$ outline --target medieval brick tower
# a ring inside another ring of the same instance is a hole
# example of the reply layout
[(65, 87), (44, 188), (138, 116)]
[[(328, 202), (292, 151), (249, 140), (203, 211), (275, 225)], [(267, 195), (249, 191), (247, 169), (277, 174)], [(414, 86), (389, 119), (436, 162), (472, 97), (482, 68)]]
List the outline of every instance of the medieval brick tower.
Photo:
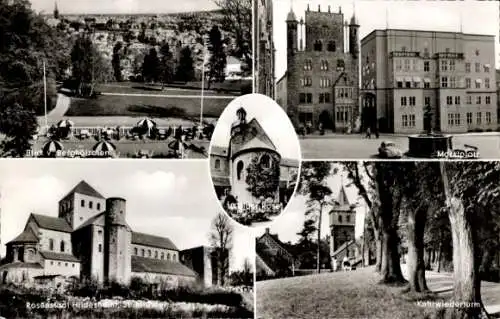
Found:
[[(330, 212), (330, 229), (331, 233), (330, 240), (330, 250), (331, 256), (336, 251), (344, 244), (348, 243), (351, 241), (355, 240), (355, 232), (356, 216), (355, 205), (349, 203), (344, 186), (342, 185), (334, 207)], [(348, 252), (347, 257), (351, 257)]]
[(310, 10), (308, 6), (304, 19), (297, 20), (295, 13), (291, 9), (286, 19), (287, 29), (287, 73), (277, 82), (277, 96), (294, 124), (311, 126), (316, 130), (320, 124), (325, 128), (341, 131), (354, 128), (359, 112), (358, 98), (359, 94), (359, 34), (359, 26), (353, 14), (350, 23), (344, 20), (344, 15), (341, 11), (333, 12), (329, 6), (327, 11), (321, 11), (319, 5), (317, 11)]
[(131, 231), (126, 222), (126, 203), (125, 199), (119, 198), (108, 198), (106, 201), (105, 224), (104, 233), (105, 238), (104, 263), (104, 267), (105, 281), (112, 281), (117, 280), (123, 283), (128, 283), (131, 275), (131, 254), (130, 250), (131, 236)]

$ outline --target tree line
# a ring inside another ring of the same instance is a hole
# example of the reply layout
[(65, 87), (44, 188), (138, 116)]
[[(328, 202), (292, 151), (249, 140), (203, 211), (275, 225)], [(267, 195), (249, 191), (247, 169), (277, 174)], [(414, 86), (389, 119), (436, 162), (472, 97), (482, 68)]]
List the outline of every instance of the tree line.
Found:
[[(428, 291), (425, 272), (429, 262), (425, 257), (426, 251), (438, 251), (438, 268), (444, 261), (449, 260), (449, 267), (454, 273), (453, 301), (474, 304), (482, 304), (480, 281), (488, 278), (493, 262), (493, 258), (499, 251), (500, 215), (498, 208), (500, 188), (498, 182), (500, 175), (500, 162), (439, 162), (344, 162), (340, 163), (320, 162), (303, 162), (299, 191), (308, 197), (308, 208), (317, 215), (327, 212), (329, 208), (331, 190), (326, 180), (330, 176), (337, 174), (347, 174), (349, 185), (356, 188), (358, 194), (369, 207), (365, 225), (373, 235), (374, 243), (371, 250), (375, 256), (375, 269), (380, 275), (382, 284), (407, 285), (409, 291), (420, 293)], [(476, 307), (462, 308), (441, 309), (444, 318), (480, 318), (481, 308)], [(408, 281), (402, 276), (401, 259), (403, 243), (407, 246)], [(316, 218), (315, 225), (320, 230), (321, 225)]]

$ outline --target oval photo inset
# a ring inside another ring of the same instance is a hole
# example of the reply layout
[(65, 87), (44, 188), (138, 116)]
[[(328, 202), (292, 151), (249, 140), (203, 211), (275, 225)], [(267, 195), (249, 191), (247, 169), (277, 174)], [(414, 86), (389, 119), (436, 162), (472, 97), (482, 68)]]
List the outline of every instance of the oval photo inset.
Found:
[(210, 172), (216, 195), (227, 214), (240, 224), (253, 227), (267, 225), (283, 211), (294, 192), (298, 181), (300, 161), (300, 148), (299, 141), (293, 126), (284, 110), (272, 98), (259, 94), (251, 94), (239, 97), (232, 101), (225, 109), (219, 118), (212, 137), (209, 151), (210, 163)]

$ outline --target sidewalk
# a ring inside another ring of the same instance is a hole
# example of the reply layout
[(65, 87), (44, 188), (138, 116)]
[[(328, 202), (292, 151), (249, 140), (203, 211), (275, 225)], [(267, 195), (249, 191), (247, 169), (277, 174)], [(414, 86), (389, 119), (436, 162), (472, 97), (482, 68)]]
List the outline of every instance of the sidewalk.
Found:
[[(481, 281), (481, 294), (483, 303), (488, 314), (494, 318), (500, 318), (500, 283)], [(431, 291), (445, 297), (451, 296), (453, 289), (453, 274), (451, 273), (444, 272), (426, 271), (426, 279), (428, 287)], [(408, 278), (406, 265), (401, 265), (404, 278)]]
[[(366, 133), (355, 133), (347, 134), (341, 133), (325, 132), (324, 136), (319, 134), (320, 133), (315, 133), (303, 136), (299, 135), (299, 139), (334, 139), (347, 138), (366, 139)], [(500, 136), (500, 132), (469, 132), (465, 133), (457, 133), (447, 134), (454, 136)], [(395, 137), (408, 137), (416, 134), (387, 133), (383, 133), (379, 135), (379, 139), (389, 139)], [(375, 134), (371, 134), (371, 139), (376, 139)]]

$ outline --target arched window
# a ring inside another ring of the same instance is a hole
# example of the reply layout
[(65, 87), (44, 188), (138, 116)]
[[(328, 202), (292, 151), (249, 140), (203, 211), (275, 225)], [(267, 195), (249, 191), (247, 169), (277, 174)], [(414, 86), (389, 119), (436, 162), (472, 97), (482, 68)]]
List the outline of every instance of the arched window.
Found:
[(322, 51), (322, 41), (320, 40), (316, 40), (314, 44), (314, 51)]
[(151, 257), (152, 255), (151, 251), (152, 250), (148, 249), (148, 257)]
[(175, 261), (176, 261), (176, 254), (173, 254), (172, 256), (172, 260)]
[(336, 45), (335, 41), (329, 41), (327, 46), (327, 50), (331, 52), (335, 52), (336, 50)]
[(134, 255), (138, 255), (138, 249), (136, 246), (134, 249)]
[(142, 257), (145, 257), (145, 249), (141, 249), (141, 253)]
[(61, 241), (60, 246), (60, 250), (61, 252), (65, 252), (65, 242), (63, 241)]
[(220, 160), (221, 159), (216, 159), (215, 162), (215, 166), (214, 164), (215, 168), (215, 169), (219, 170), (220, 168), (220, 163), (221, 165)]
[(155, 259), (159, 258), (158, 257), (158, 251), (155, 251)]
[(338, 216), (338, 220), (341, 224), (343, 221), (342, 215), (340, 215)]
[(270, 168), (271, 164), (271, 159), (269, 155), (267, 154), (263, 154), (260, 159), (260, 163), (263, 168)]
[(54, 243), (53, 239), (49, 239), (49, 250), (52, 250), (50, 251), (54, 250)]
[(165, 255), (164, 254), (162, 251), (161, 256), (161, 260), (164, 260)]
[(244, 168), (244, 165), (242, 161), (239, 161), (237, 164), (237, 179), (240, 180), (241, 180), (243, 168)]
[(170, 253), (167, 253), (167, 260), (170, 260)]

